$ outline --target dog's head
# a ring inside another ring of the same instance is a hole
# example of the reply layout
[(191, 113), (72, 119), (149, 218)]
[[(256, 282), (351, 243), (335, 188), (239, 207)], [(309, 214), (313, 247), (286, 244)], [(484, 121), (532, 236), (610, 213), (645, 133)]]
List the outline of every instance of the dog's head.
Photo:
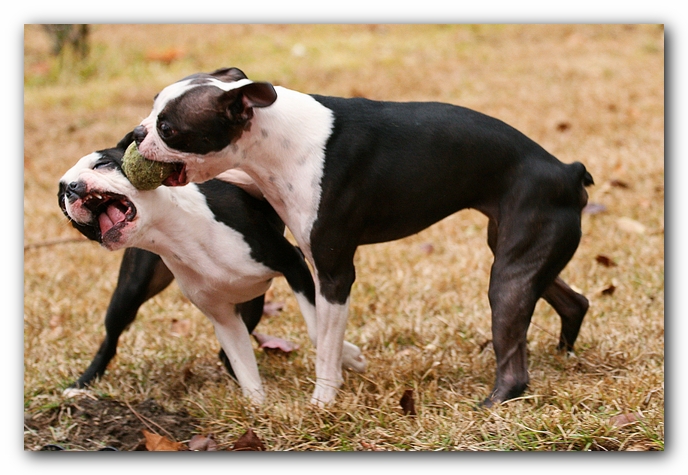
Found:
[(270, 83), (250, 81), (238, 68), (226, 68), (210, 73), (200, 73), (189, 76), (165, 88), (155, 97), (152, 111), (133, 132), (140, 153), (148, 159), (166, 162), (182, 162), (185, 166), (162, 183), (168, 186), (183, 185), (189, 182), (203, 182), (230, 168), (220, 160), (214, 160), (215, 156), (240, 139), (243, 133), (249, 129), (255, 108), (267, 107), (274, 103), (277, 97), (274, 87)]
[(141, 224), (137, 207), (144, 207), (155, 198), (157, 190), (147, 191), (138, 191), (126, 177), (121, 168), (123, 155), (127, 147), (133, 140), (133, 132), (129, 132), (114, 148), (97, 151), (83, 157), (69, 170), (64, 174), (59, 183), (58, 202), (60, 207), (73, 226), (89, 239), (98, 242), (104, 247), (110, 250), (115, 250), (134, 245), (133, 238)]

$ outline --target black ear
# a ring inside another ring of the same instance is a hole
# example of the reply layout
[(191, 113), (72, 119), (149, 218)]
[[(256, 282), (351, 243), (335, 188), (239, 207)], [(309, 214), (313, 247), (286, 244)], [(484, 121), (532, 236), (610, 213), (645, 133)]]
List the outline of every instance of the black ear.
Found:
[(238, 88), (231, 89), (223, 94), (222, 100), (227, 114), (230, 119), (237, 120), (244, 122), (249, 121), (253, 116), (253, 108), (257, 107), (260, 108), (269, 106), (274, 103), (277, 98), (277, 94), (272, 84), (263, 82), (257, 83), (250, 83)]
[(248, 84), (239, 89), (243, 96), (243, 102), (246, 107), (266, 107), (272, 105), (277, 98), (277, 94), (272, 84), (265, 82), (257, 82)]
[(210, 75), (224, 82), (234, 82), (238, 81), (242, 79), (248, 79), (244, 72), (237, 68), (232, 67), (230, 68), (222, 68), (210, 73)]
[(123, 137), (118, 143), (116, 147), (116, 148), (124, 150), (126, 150), (130, 144), (134, 141), (133, 134), (133, 130), (132, 130)]

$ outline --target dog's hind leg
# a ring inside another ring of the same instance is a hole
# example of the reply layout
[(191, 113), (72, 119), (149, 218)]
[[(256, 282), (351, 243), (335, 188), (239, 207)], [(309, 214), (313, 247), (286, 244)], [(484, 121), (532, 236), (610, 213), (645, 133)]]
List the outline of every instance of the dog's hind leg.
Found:
[(556, 349), (568, 352), (572, 351), (584, 318), (589, 307), (589, 302), (586, 297), (576, 292), (572, 289), (558, 276), (550, 287), (549, 286), (543, 295), (543, 297), (555, 310), (559, 314), (562, 324), (560, 339)]
[[(261, 320), (264, 311), (265, 295), (264, 294), (250, 301), (238, 304), (236, 306), (237, 311), (246, 325), (249, 334), (251, 334)], [(226, 354), (222, 348), (221, 348), (218, 356), (232, 378), (236, 379), (236, 375)]]
[(141, 305), (164, 289), (173, 281), (174, 277), (158, 255), (138, 248), (127, 248), (124, 253), (120, 268), (116, 287), (111, 298), (105, 317), (105, 323), (106, 335), (90, 365), (78, 379), (64, 392), (67, 394), (70, 390), (83, 388), (89, 385), (93, 380), (102, 376), (111, 360), (115, 356), (119, 338), (123, 332), (135, 319)]
[[(586, 297), (575, 291), (568, 286), (565, 281), (558, 276), (550, 286), (543, 293), (542, 298), (551, 305), (560, 317), (562, 324), (560, 339), (558, 343), (557, 350), (572, 351), (584, 318), (589, 307), (589, 302)], [(488, 245), (494, 254), (497, 241), (497, 225), (495, 220), (490, 218), (488, 224)]]
[[(492, 314), (493, 343), (497, 365), (495, 386), (491, 394), (484, 402), (485, 407), (521, 395), (528, 385), (527, 346), (527, 333), (536, 303), (555, 282), (558, 275), (574, 254), (580, 240), (580, 219), (574, 211), (569, 212), (542, 208), (535, 214), (515, 204), (509, 213), (504, 213), (505, 218), (499, 223), (492, 219), (488, 228), (488, 241), (495, 255), (490, 277), (489, 298)], [(557, 298), (564, 292), (563, 287), (557, 287)]]
[(235, 305), (229, 304), (217, 304), (203, 311), (213, 324), (216, 335), (235, 373), (236, 378), (240, 385), (244, 396), (249, 398), (254, 403), (259, 404), (263, 402), (265, 394), (262, 385), (253, 348), (247, 326), (244, 322)]

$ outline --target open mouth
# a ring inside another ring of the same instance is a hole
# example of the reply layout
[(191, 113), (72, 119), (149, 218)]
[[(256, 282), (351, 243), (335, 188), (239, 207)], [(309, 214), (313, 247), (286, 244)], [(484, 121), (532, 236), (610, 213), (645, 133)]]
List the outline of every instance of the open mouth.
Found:
[(187, 184), (186, 167), (184, 163), (179, 162), (175, 164), (174, 171), (161, 183), (165, 186), (183, 186)]
[(137, 212), (135, 207), (132, 202), (128, 200), (126, 196), (117, 194), (107, 193), (92, 192), (83, 199), (83, 207), (91, 211), (94, 217), (94, 221), (92, 225), (98, 227), (100, 231), (101, 241), (105, 239), (107, 234), (111, 234), (117, 232), (129, 222), (135, 218)]

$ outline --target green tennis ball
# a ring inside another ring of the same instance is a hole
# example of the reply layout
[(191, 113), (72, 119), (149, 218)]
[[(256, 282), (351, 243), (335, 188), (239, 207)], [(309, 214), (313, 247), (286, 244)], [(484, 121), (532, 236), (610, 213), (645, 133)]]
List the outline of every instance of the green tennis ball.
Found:
[(174, 172), (176, 165), (173, 163), (153, 161), (147, 159), (140, 154), (136, 145), (136, 142), (132, 142), (125, 151), (122, 162), (122, 169), (125, 175), (136, 188), (140, 190), (152, 190), (160, 186), (164, 180)]

